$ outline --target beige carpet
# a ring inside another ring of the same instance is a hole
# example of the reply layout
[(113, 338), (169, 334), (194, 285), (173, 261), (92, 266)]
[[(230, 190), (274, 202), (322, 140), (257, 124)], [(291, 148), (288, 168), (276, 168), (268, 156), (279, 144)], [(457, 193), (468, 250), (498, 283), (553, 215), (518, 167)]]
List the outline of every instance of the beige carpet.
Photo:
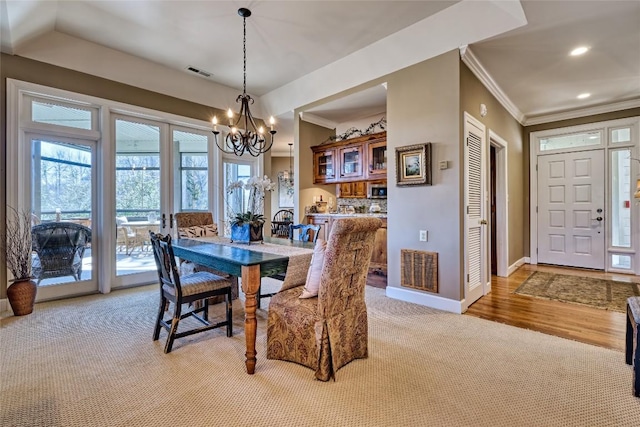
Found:
[(640, 288), (638, 283), (616, 281), (582, 276), (558, 274), (543, 272), (534, 272), (514, 293), (547, 299), (579, 304), (626, 313), (626, 302), (627, 298), (640, 295)]
[(337, 373), (337, 382), (314, 382), (313, 371), (291, 363), (264, 359), (266, 310), (259, 310), (258, 364), (254, 376), (245, 374), (242, 302), (234, 302), (235, 336), (229, 339), (219, 330), (179, 340), (171, 355), (163, 355), (164, 331), (159, 342), (151, 341), (153, 320), (158, 296), (154, 286), (37, 305), (32, 316), (3, 319), (0, 331), (0, 426), (294, 426), (640, 426), (640, 400), (631, 395), (632, 372), (621, 353), (463, 315), (456, 315), (386, 298), (382, 289), (366, 287), (370, 319), (370, 357), (347, 365)]

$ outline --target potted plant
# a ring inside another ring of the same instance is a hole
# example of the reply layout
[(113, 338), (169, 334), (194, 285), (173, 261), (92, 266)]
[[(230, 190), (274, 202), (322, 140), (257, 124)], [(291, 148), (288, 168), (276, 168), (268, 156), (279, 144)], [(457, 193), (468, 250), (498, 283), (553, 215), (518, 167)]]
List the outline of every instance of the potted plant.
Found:
[(257, 242), (263, 242), (263, 227), (265, 220), (263, 213), (264, 209), (264, 199), (266, 191), (271, 191), (276, 187), (266, 175), (262, 178), (256, 177), (249, 178), (246, 183), (242, 181), (233, 182), (228, 185), (227, 190), (229, 194), (243, 189), (249, 190), (248, 205), (248, 209), (244, 210), (244, 197), (240, 196), (238, 199), (242, 201), (242, 211), (234, 214), (236, 216), (231, 218), (231, 241), (246, 243)]
[(263, 242), (263, 227), (265, 220), (263, 214), (255, 214), (249, 211), (242, 213), (238, 213), (231, 224), (231, 241), (244, 242), (242, 243), (259, 242)]
[(36, 283), (32, 278), (32, 249), (31, 216), (30, 212), (20, 212), (13, 208), (7, 207), (6, 229), (0, 236), (0, 257), (6, 264), (13, 277), (7, 290), (7, 297), (15, 316), (20, 316), (32, 313), (37, 289)]

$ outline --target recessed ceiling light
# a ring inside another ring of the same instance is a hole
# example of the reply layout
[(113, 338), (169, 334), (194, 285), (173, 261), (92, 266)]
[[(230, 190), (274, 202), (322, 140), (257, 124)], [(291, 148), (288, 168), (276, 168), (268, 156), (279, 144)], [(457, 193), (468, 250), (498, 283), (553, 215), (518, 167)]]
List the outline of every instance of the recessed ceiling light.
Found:
[(585, 99), (591, 96), (591, 94), (589, 93), (583, 93), (579, 95), (576, 97), (579, 99)]
[(585, 53), (589, 50), (589, 47), (584, 46), (580, 46), (572, 50), (570, 53), (571, 56), (577, 56), (581, 55)]

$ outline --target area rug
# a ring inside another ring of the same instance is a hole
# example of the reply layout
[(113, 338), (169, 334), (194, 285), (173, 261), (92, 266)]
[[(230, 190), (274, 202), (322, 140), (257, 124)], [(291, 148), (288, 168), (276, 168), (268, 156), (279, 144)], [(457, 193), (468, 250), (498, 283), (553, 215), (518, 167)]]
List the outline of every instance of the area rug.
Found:
[(640, 296), (640, 289), (639, 284), (579, 276), (556, 274), (544, 272), (534, 272), (522, 285), (515, 290), (516, 294), (585, 305), (625, 313), (626, 309), (626, 301), (628, 297)]

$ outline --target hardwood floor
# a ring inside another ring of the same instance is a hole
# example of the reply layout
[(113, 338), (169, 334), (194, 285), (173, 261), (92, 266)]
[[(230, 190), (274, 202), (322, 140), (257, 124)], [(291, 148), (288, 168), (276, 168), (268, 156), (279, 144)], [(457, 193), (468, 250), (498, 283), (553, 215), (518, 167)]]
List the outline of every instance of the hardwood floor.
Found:
[(492, 291), (473, 304), (465, 314), (565, 338), (624, 352), (625, 338), (626, 314), (569, 303), (554, 301), (514, 294), (514, 290), (534, 271), (541, 271), (595, 277), (628, 282), (640, 282), (640, 278), (636, 276), (578, 269), (562, 268), (552, 266), (532, 265), (525, 264), (507, 278), (492, 276)]

